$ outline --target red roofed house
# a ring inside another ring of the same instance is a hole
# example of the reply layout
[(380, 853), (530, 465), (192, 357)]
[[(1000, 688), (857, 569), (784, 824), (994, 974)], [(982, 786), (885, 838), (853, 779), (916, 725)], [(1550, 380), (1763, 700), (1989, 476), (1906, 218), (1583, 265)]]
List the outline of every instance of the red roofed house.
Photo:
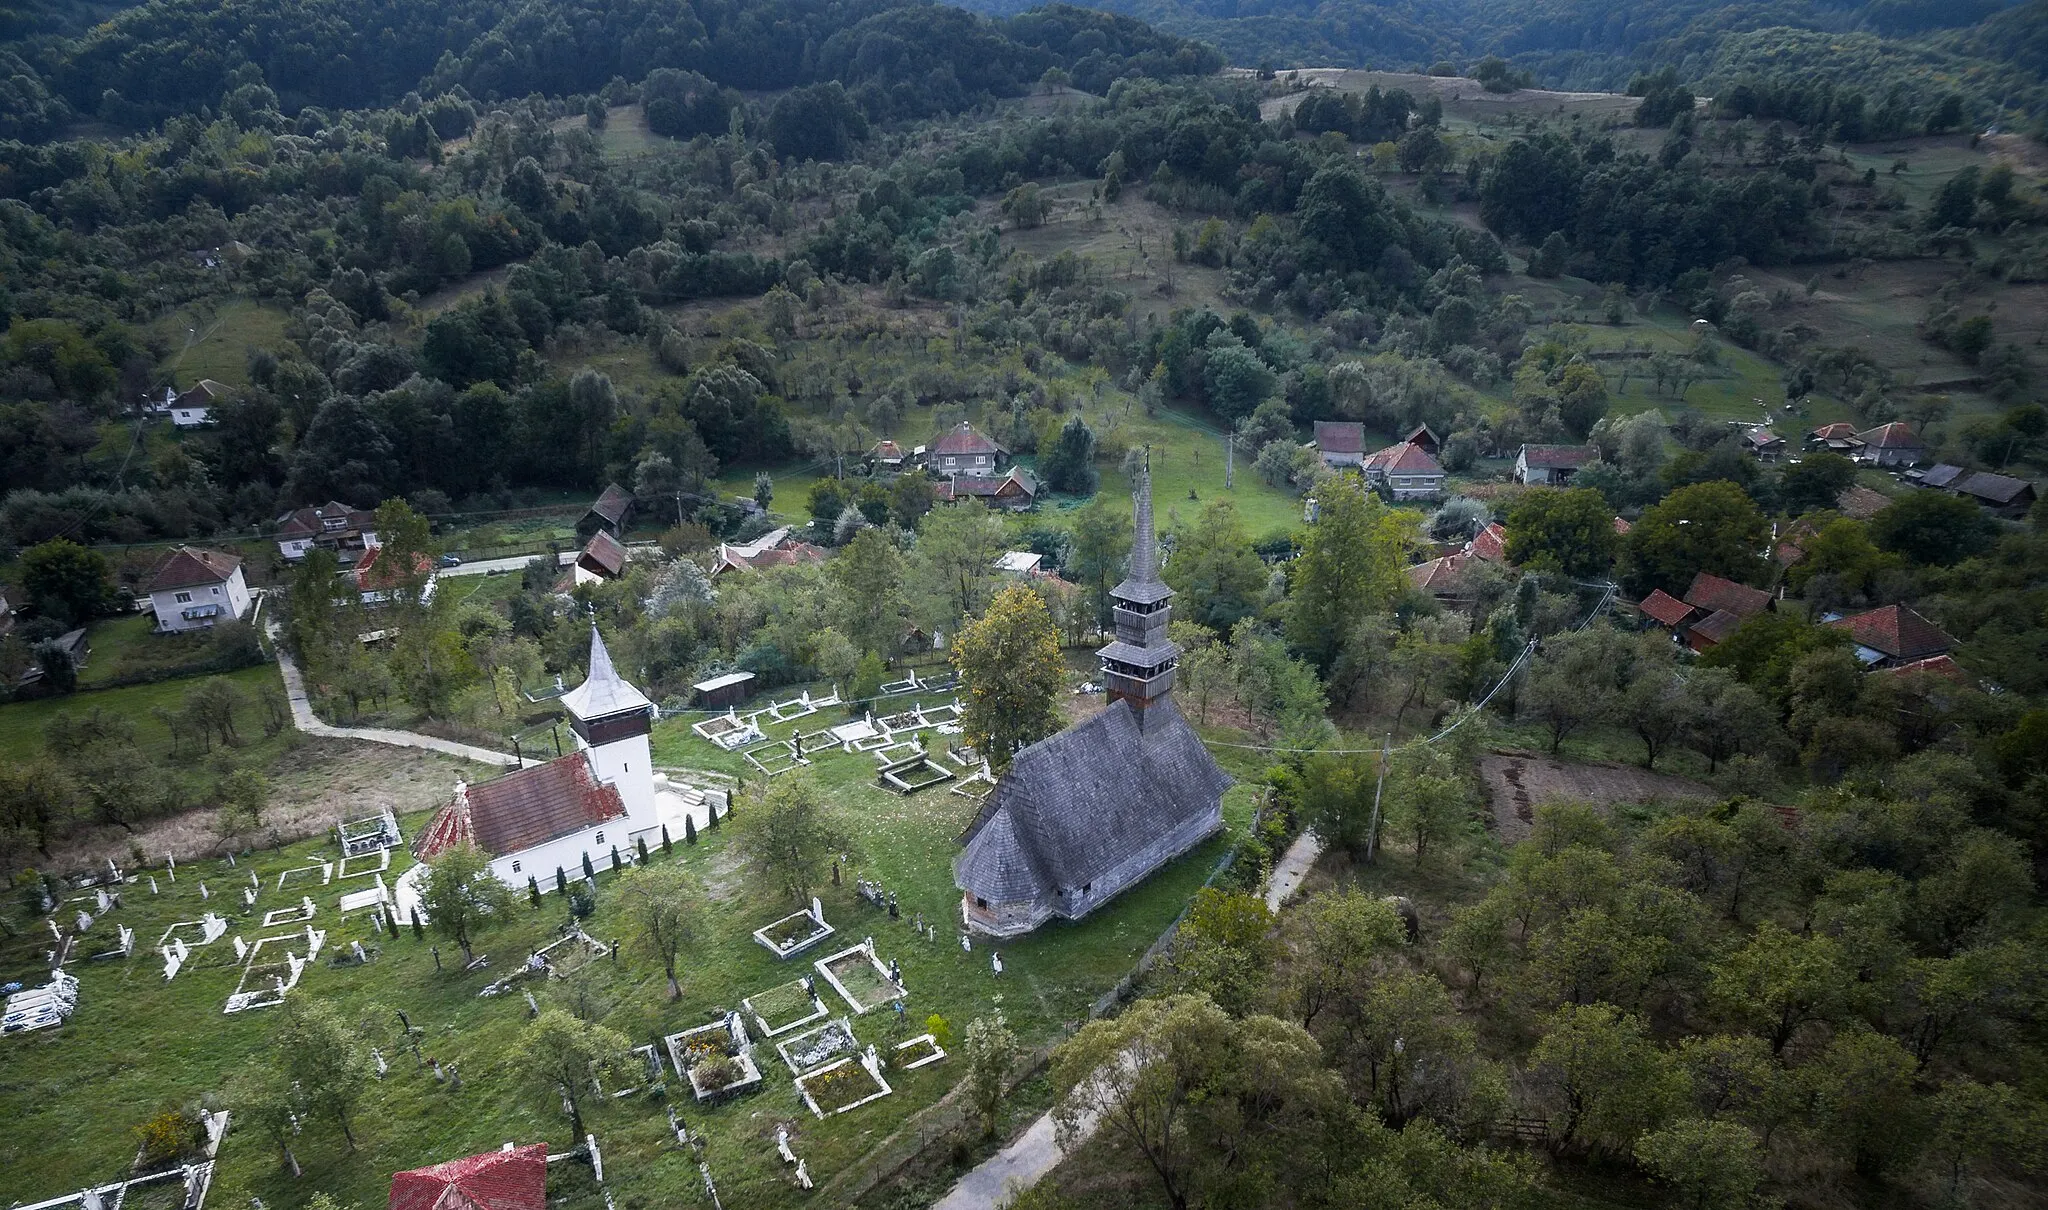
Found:
[(533, 1144), (517, 1147), (507, 1143), (504, 1150), (475, 1155), (424, 1168), (394, 1173), (387, 1210), (546, 1210), (546, 1144)]
[[(389, 603), (401, 579), (401, 575), (393, 559), (385, 556), (386, 547), (370, 545), (352, 571), (363, 604), (374, 607)], [(438, 572), (432, 560), (423, 553), (414, 556), (414, 574), (425, 577), (420, 600), (430, 602), (437, 586)]]
[(1748, 619), (1770, 608), (1772, 599), (1768, 592), (1743, 585), (1709, 573), (1697, 573), (1681, 600), (1700, 616), (1686, 625), (1681, 632), (1682, 639), (1692, 651), (1702, 652), (1723, 641)]
[(949, 483), (950, 490), (945, 499), (956, 500), (970, 497), (980, 499), (991, 508), (1005, 508), (1015, 511), (1031, 507), (1040, 488), (1035, 478), (1022, 467), (1013, 467), (1001, 477), (964, 474), (955, 475)]
[(1363, 460), (1361, 469), (1368, 483), (1386, 488), (1394, 500), (1434, 499), (1442, 494), (1446, 476), (1443, 468), (1420, 446), (1410, 441), (1378, 451)]
[(1894, 421), (1857, 434), (1856, 439), (1862, 446), (1851, 455), (1858, 460), (1880, 466), (1906, 466), (1922, 461), (1926, 453), (1925, 444), (1909, 424)]
[(1505, 530), (1503, 525), (1498, 521), (1490, 523), (1481, 529), (1466, 546), (1468, 552), (1489, 562), (1507, 564), (1507, 557), (1505, 551)]
[(1420, 446), (1433, 457), (1441, 453), (1441, 441), (1431, 428), (1425, 423), (1416, 425), (1410, 432), (1403, 437), (1403, 441)]
[(577, 527), (578, 534), (586, 537), (599, 530), (609, 531), (614, 537), (623, 537), (630, 525), (636, 502), (631, 493), (614, 483), (608, 485), (579, 521)]
[(1875, 670), (1877, 674), (1896, 676), (1922, 675), (1939, 677), (1967, 685), (1971, 678), (1948, 654), (1942, 654), (1908, 662), (1881, 667)]
[[(578, 751), (474, 786), (461, 785), (416, 839), (414, 853), (423, 862), (448, 848), (471, 842), (488, 854), (491, 874), (516, 889), (534, 878), (543, 889), (553, 889), (556, 870), (579, 875), (585, 858), (607, 866), (614, 846), (623, 854), (634, 851), (635, 840), (659, 845), (664, 825), (673, 836), (684, 834), (684, 815), (694, 816), (700, 828), (708, 824), (708, 809), (697, 794), (687, 800), (653, 771), (649, 736), (655, 708), (647, 697), (618, 674), (603, 641), (594, 626), (586, 681), (557, 699), (569, 716)], [(416, 877), (411, 869), (399, 882), (400, 911), (405, 914), (418, 901)]]
[(1858, 439), (1854, 426), (1847, 422), (1834, 422), (1811, 431), (1806, 438), (1806, 444), (1809, 449), (1825, 450), (1846, 456), (1853, 456), (1864, 444)]
[(1345, 467), (1360, 467), (1364, 459), (1364, 436), (1362, 423), (1343, 421), (1316, 421), (1314, 427), (1314, 444), (1325, 466), (1334, 469)]
[(1590, 446), (1546, 445), (1525, 444), (1519, 449), (1514, 468), (1516, 481), (1530, 485), (1565, 486), (1582, 467), (1598, 459), (1598, 451)]
[(968, 421), (962, 421), (931, 444), (928, 456), (929, 464), (935, 475), (942, 477), (961, 475), (993, 476), (1002, 467), (1008, 456), (1008, 451), (997, 442), (978, 431)]
[(1631, 522), (1617, 515), (1612, 520), (1613, 531), (1620, 536), (1624, 536), (1631, 532), (1633, 527)]
[(277, 541), (281, 555), (288, 561), (297, 561), (315, 546), (327, 548), (343, 555), (344, 564), (357, 552), (376, 544), (373, 513), (338, 501), (331, 501), (324, 505), (301, 508), (278, 518)]
[(900, 444), (890, 439), (882, 439), (868, 451), (866, 458), (871, 470), (878, 467), (886, 471), (895, 472), (901, 471), (909, 459), (909, 455)]
[(158, 633), (178, 633), (209, 628), (223, 621), (246, 617), (253, 603), (239, 556), (204, 548), (180, 546), (160, 563), (148, 583), (147, 590)]
[(1678, 632), (1688, 620), (1697, 615), (1695, 608), (1657, 588), (1637, 606), (1640, 612), (1668, 630)]
[(1826, 619), (1826, 624), (1847, 631), (1855, 645), (1857, 658), (1867, 667), (1879, 669), (1918, 662), (1947, 653), (1956, 646), (1955, 640), (1909, 607), (1895, 604), (1853, 615)]
[(577, 557), (572, 567), (573, 582), (577, 585), (602, 582), (618, 578), (624, 572), (627, 556), (624, 546), (608, 531), (598, 530), (591, 537)]

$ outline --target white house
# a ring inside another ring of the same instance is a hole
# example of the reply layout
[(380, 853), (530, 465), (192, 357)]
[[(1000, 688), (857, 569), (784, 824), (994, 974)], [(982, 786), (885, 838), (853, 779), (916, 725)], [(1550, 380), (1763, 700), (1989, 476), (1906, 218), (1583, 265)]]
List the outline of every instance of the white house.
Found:
[(280, 553), (286, 560), (296, 562), (317, 546), (336, 551), (345, 563), (356, 558), (367, 548), (378, 545), (374, 528), (374, 513), (337, 501), (331, 501), (324, 505), (304, 507), (282, 515), (277, 520), (277, 541)]
[(246, 617), (254, 601), (246, 582), (241, 557), (209, 549), (181, 546), (161, 563), (150, 580), (147, 589), (158, 633), (184, 632), (212, 627), (222, 621)]
[(655, 709), (649, 699), (617, 673), (600, 635), (593, 626), (588, 677), (558, 700), (569, 714), (578, 751), (471, 787), (458, 783), (455, 794), (418, 836), (414, 852), (423, 862), (449, 848), (472, 843), (489, 855), (492, 875), (511, 886), (523, 888), (531, 877), (543, 890), (555, 890), (557, 870), (570, 880), (582, 877), (586, 858), (594, 869), (609, 870), (614, 848), (624, 857), (634, 852), (637, 840), (659, 845), (664, 824), (676, 840), (684, 834), (684, 816), (694, 816), (700, 828), (708, 823), (707, 806), (697, 792), (679, 793), (653, 770), (649, 734)]
[(192, 389), (179, 393), (170, 403), (170, 414), (173, 425), (180, 428), (196, 427), (210, 423), (212, 407), (226, 398), (231, 392), (230, 388), (214, 380), (202, 379)]
[(1525, 444), (1519, 448), (1513, 474), (1518, 482), (1529, 485), (1566, 486), (1581, 468), (1599, 458), (1597, 449), (1587, 446)]
[(1375, 452), (1362, 461), (1361, 470), (1367, 481), (1375, 487), (1384, 487), (1396, 501), (1434, 499), (1443, 494), (1446, 472), (1423, 447), (1413, 442), (1404, 442)]

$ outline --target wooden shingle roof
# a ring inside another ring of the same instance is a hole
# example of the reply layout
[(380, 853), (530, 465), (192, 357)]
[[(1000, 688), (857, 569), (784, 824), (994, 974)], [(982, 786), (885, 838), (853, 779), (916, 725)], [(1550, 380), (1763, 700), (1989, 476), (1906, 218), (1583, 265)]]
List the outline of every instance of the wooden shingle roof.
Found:
[(590, 508), (589, 512), (593, 513), (615, 526), (622, 525), (627, 510), (632, 506), (633, 495), (614, 483), (607, 486)]

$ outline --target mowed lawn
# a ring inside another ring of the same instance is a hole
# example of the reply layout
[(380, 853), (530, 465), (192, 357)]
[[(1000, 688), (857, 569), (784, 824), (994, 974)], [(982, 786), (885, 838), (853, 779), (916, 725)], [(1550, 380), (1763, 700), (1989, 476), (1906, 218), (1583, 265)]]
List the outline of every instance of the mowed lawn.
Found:
[[(294, 994), (321, 997), (367, 1028), (392, 1065), (389, 1076), (370, 1085), (354, 1123), (360, 1148), (351, 1153), (328, 1121), (309, 1121), (297, 1147), (307, 1175), (295, 1182), (281, 1166), (276, 1146), (253, 1129), (230, 1132), (211, 1199), (218, 1205), (296, 1205), (318, 1189), (344, 1203), (380, 1204), (392, 1172), (516, 1142), (544, 1141), (559, 1152), (574, 1142), (554, 1095), (527, 1082), (513, 1058), (527, 1021), (519, 991), (484, 999), (476, 993), (554, 936), (567, 914), (553, 894), (536, 911), (521, 894), (509, 919), (477, 939), (490, 968), (465, 975), (449, 941), (376, 937), (365, 920), (337, 918), (338, 885), (276, 888), (277, 875), (333, 851), (311, 841), (252, 859), (264, 889), (253, 912), (239, 910), (249, 870), (211, 861), (181, 869), (177, 886), (130, 885), (116, 920), (136, 928), (137, 957), (74, 967), (82, 985), (79, 1013), (61, 1030), (9, 1040), (0, 1075), (0, 1109), (15, 1125), (0, 1141), (0, 1194), (31, 1201), (121, 1174), (134, 1152), (132, 1129), (161, 1107), (216, 1094), (238, 1069), (275, 1060), (267, 1042), (275, 1017), (262, 1010), (227, 1016), (220, 1011), (239, 974), (228, 938), (195, 954), (194, 964), (167, 985), (153, 947), (169, 923), (218, 909), (245, 940), (292, 931), (260, 927), (261, 913), (312, 896), (328, 947)], [(670, 1004), (659, 965), (635, 945), (615, 905), (609, 854), (597, 854), (599, 907), (586, 926), (597, 938), (628, 938), (621, 960), (595, 962), (564, 980), (528, 985), (544, 1005), (562, 1005), (614, 1026), (638, 1045), (737, 1008), (742, 998), (811, 972), (810, 962), (872, 936), (882, 961), (899, 960), (909, 992), (903, 1035), (913, 1035), (936, 1012), (960, 1035), (969, 1021), (1000, 1007), (1027, 1045), (1045, 1044), (1077, 1026), (1178, 914), (1248, 820), (1254, 791), (1240, 786), (1225, 803), (1231, 833), (1211, 840), (1079, 925), (1054, 925), (1001, 948), (1006, 973), (994, 976), (985, 943), (960, 951), (950, 863), (975, 804), (942, 786), (905, 798), (875, 787), (873, 757), (828, 751), (811, 766), (839, 819), (856, 840), (840, 885), (816, 889), (838, 933), (813, 952), (781, 962), (749, 936), (794, 905), (738, 862), (729, 825), (688, 846), (676, 836), (673, 856), (704, 885), (707, 898), (683, 966), (684, 999)], [(957, 1056), (915, 1072), (887, 1071), (896, 1094), (822, 1122), (810, 1115), (771, 1045), (755, 1051), (766, 1078), (760, 1090), (713, 1109), (699, 1109), (671, 1074), (666, 1093), (692, 1129), (708, 1138), (706, 1157), (727, 1206), (793, 1206), (806, 1201), (773, 1153), (775, 1125), (788, 1123), (793, 1145), (822, 1187), (962, 1077)], [(585, 1108), (620, 1210), (699, 1204), (703, 1187), (694, 1160), (674, 1146), (661, 1098), (642, 1092)], [(741, 773), (751, 765), (694, 737), (683, 718), (661, 722), (654, 737), (658, 763)], [(426, 1031), (421, 1054), (459, 1067), (460, 1090), (419, 1069), (396, 1035), (398, 1009)], [(895, 1016), (886, 1008), (857, 1017), (820, 982), (835, 1015), (851, 1016), (858, 1039), (888, 1052)], [(0, 943), (0, 975), (31, 972), (40, 960), (39, 922), (19, 939)], [(900, 896), (900, 921), (854, 897), (854, 878), (876, 878)], [(332, 968), (326, 959), (360, 939), (374, 954), (368, 967)], [(815, 731), (847, 717), (831, 712), (770, 729)], [(937, 942), (915, 939), (909, 921), (919, 912), (939, 925)], [(196, 886), (203, 877), (216, 894), (202, 904)], [(411, 860), (397, 853), (387, 883)], [(425, 816), (406, 819), (410, 836)]]

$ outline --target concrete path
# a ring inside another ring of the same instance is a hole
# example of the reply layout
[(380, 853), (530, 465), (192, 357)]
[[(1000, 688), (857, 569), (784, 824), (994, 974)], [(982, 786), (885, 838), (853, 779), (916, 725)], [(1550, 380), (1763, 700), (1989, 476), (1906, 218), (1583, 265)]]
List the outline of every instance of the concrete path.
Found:
[(1048, 1113), (1034, 1122), (1022, 1136), (964, 1175), (946, 1195), (932, 1206), (932, 1210), (989, 1210), (1000, 1205), (1013, 1193), (1032, 1186), (1058, 1163), (1064, 1154), (1056, 1143), (1054, 1119)]
[(1299, 887), (1323, 850), (1322, 842), (1310, 831), (1304, 830), (1284, 853), (1271, 872), (1265, 894), (1265, 901), (1269, 910), (1277, 913), (1283, 904)]
[[(301, 673), (278, 639), (276, 622), (266, 628), (276, 654), (295, 727), (308, 734), (328, 737), (352, 739), (395, 746), (432, 750), (478, 762), (505, 768), (519, 767), (521, 762), (512, 755), (427, 735), (393, 729), (336, 727), (322, 722), (312, 711)], [(528, 759), (525, 764), (539, 763)]]

